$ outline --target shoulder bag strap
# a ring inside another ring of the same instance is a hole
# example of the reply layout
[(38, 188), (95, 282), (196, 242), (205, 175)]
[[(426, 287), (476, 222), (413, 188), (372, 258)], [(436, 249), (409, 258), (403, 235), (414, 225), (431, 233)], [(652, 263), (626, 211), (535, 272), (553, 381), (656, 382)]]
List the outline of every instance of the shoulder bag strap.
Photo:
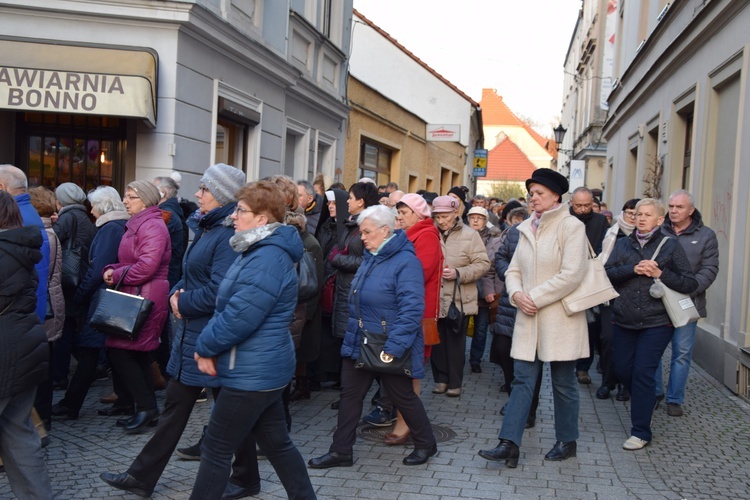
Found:
[(671, 238), (667, 236), (665, 236), (660, 242), (658, 246), (651, 259), (652, 260), (656, 260), (656, 256), (657, 257), (660, 250), (666, 241), (667, 240)]
[(460, 285), (460, 274), (456, 268), (456, 279), (454, 282), (454, 288), (453, 293), (452, 300), (455, 304), (456, 290), (458, 291), (461, 313), (464, 314), (463, 306), (462, 293)]
[[(57, 241), (56, 245), (55, 246), (55, 255), (52, 264), (51, 270), (48, 276), (48, 281), (47, 290), (49, 291), (50, 284), (54, 275), (54, 273), (56, 266), (56, 262), (58, 250), (60, 243), (59, 239), (56, 234), (54, 236)], [(53, 233), (54, 235), (54, 230)]]

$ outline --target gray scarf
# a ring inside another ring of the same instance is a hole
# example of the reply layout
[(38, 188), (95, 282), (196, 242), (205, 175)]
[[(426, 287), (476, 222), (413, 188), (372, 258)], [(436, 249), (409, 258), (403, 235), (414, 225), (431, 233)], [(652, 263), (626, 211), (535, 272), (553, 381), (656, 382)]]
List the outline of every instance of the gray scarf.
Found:
[(279, 227), (283, 225), (279, 222), (275, 222), (251, 229), (239, 232), (230, 238), (230, 245), (232, 246), (233, 250), (239, 253), (243, 253), (251, 246), (267, 237), (275, 231)]

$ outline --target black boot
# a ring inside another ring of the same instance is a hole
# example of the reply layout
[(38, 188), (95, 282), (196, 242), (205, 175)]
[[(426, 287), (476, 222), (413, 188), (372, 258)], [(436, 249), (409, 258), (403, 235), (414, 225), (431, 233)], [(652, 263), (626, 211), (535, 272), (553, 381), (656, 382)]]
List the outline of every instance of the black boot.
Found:
[(180, 448), (175, 451), (175, 454), (180, 458), (184, 460), (200, 460), (201, 451), (200, 451), (202, 442), (205, 436), (205, 434), (208, 426), (204, 426), (201, 437), (197, 443), (191, 446), (184, 448)]
[(100, 478), (109, 485), (115, 488), (129, 492), (141, 497), (151, 497), (154, 488), (126, 473), (116, 474), (112, 473), (100, 473)]
[(502, 439), (496, 448), (489, 450), (480, 450), (478, 454), (487, 460), (496, 461), (501, 461), (505, 460), (507, 466), (511, 468), (517, 468), (520, 451), (518, 446), (510, 440)]
[(133, 416), (131, 421), (124, 426), (125, 433), (130, 434), (136, 434), (144, 432), (149, 425), (154, 421), (158, 421), (159, 412), (157, 408), (153, 408), (155, 409), (139, 411)]
[(310, 390), (307, 376), (297, 376), (295, 386), (291, 393), (290, 392), (289, 401), (297, 401), (303, 399), (310, 400)]
[(554, 461), (561, 461), (576, 456), (577, 446), (576, 441), (566, 442), (557, 441), (553, 448), (545, 455), (545, 460)]

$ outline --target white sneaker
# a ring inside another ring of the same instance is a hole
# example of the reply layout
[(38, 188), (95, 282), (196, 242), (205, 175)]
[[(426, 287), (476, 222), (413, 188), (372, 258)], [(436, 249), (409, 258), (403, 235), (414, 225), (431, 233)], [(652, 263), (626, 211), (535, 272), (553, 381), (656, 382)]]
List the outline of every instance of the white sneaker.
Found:
[(623, 449), (628, 450), (639, 450), (643, 448), (649, 444), (649, 441), (643, 440), (635, 436), (631, 436), (623, 443)]

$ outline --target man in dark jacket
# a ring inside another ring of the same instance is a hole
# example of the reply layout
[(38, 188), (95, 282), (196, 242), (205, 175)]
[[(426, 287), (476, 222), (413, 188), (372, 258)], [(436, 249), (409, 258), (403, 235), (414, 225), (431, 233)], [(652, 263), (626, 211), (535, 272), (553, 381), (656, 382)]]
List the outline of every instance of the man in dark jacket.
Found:
[(304, 209), (304, 214), (307, 219), (307, 230), (312, 236), (317, 236), (317, 230), (328, 217), (328, 211), (325, 206), (325, 202), (322, 196), (315, 193), (313, 184), (306, 180), (298, 180), (297, 183), (299, 206)]
[[(661, 227), (662, 233), (677, 240), (685, 251), (693, 273), (698, 282), (698, 287), (691, 296), (701, 316), (706, 318), (706, 291), (716, 278), (719, 267), (719, 255), (718, 242), (714, 231), (703, 224), (701, 214), (694, 206), (693, 196), (685, 190), (678, 190), (669, 197), (669, 216)], [(690, 367), (697, 326), (697, 320), (682, 327), (676, 328), (671, 341), (672, 349), (669, 380), (666, 394), (667, 412), (668, 416), (682, 416), (685, 391)], [(656, 369), (656, 391), (658, 399), (664, 398), (661, 362)]]
[[(609, 226), (606, 217), (594, 211), (595, 201), (592, 191), (585, 187), (579, 187), (573, 191), (570, 202), (570, 213), (584, 223), (588, 240), (597, 255), (601, 252), (603, 239)], [(587, 311), (590, 357), (579, 359), (576, 366), (576, 374), (580, 384), (591, 384), (591, 378), (588, 372), (593, 361), (595, 349), (600, 346), (601, 318), (592, 310)]]
[(52, 498), (52, 492), (40, 440), (30, 419), (37, 387), (48, 375), (48, 351), (46, 334), (35, 312), (36, 302), (37, 274), (33, 267), (43, 258), (40, 249), (43, 239), (36, 227), (21, 227), (22, 219), (17, 205), (7, 193), (1, 193), (0, 200), (2, 211), (0, 226), (0, 278), (2, 285), (0, 292), (0, 421), (0, 452), (13, 494), (18, 498)]
[(171, 241), (171, 254), (168, 277), (170, 288), (174, 286), (181, 277), (181, 268), (182, 258), (184, 254), (186, 235), (188, 231), (185, 216), (177, 198), (178, 187), (174, 180), (169, 177), (158, 177), (154, 179), (154, 183), (159, 190), (161, 195), (159, 204), (159, 208), (163, 211), (169, 212), (169, 221), (165, 218)]

